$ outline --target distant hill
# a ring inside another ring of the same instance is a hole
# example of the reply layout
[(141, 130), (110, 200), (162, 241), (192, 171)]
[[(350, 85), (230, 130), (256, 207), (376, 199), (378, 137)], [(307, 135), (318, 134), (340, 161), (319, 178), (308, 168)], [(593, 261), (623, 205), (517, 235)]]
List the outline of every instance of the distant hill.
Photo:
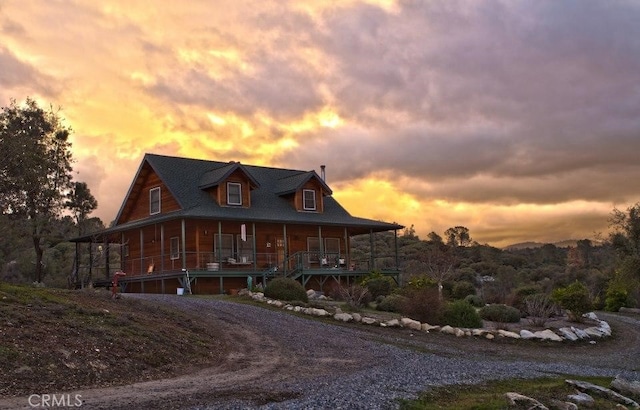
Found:
[[(523, 242), (510, 245), (503, 248), (505, 250), (515, 250), (531, 248), (539, 248), (550, 243), (546, 243), (530, 241), (531, 242)], [(552, 243), (554, 246), (562, 248), (573, 247), (577, 246), (578, 239), (569, 239), (561, 241)], [(593, 245), (597, 245), (601, 244), (598, 241), (590, 239)]]

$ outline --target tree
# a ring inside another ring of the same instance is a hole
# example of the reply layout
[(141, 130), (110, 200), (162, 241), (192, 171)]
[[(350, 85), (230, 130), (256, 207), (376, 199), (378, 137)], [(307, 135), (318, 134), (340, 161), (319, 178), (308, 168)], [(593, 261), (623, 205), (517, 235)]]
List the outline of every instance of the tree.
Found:
[(610, 226), (613, 230), (610, 236), (610, 240), (613, 246), (621, 256), (640, 256), (640, 203), (637, 203), (630, 207), (624, 212), (614, 208), (612, 215), (609, 220)]
[(441, 301), (443, 298), (442, 291), (444, 281), (453, 273), (457, 258), (452, 247), (443, 243), (432, 243), (426, 251), (426, 252), (421, 255), (422, 262), (424, 262), (429, 276), (437, 282), (438, 286), (438, 294)]
[(446, 239), (448, 244), (454, 246), (466, 246), (470, 245), (472, 241), (469, 233), (469, 229), (463, 226), (455, 226), (457, 227), (450, 228), (445, 231), (444, 236)]
[(0, 211), (11, 218), (26, 220), (35, 252), (35, 280), (41, 282), (43, 274), (43, 264), (44, 242), (49, 233), (52, 222), (60, 215), (65, 205), (64, 199), (71, 186), (72, 158), (69, 139), (70, 129), (63, 125), (59, 116), (52, 108), (46, 111), (39, 107), (33, 99), (28, 98), (22, 106), (13, 99), (8, 107), (3, 107), (0, 116), (0, 150), (3, 160), (0, 164)]
[(66, 206), (72, 211), (78, 228), (78, 234), (82, 235), (86, 232), (85, 227), (88, 215), (97, 208), (97, 201), (91, 193), (86, 183), (82, 182), (75, 182), (67, 196)]

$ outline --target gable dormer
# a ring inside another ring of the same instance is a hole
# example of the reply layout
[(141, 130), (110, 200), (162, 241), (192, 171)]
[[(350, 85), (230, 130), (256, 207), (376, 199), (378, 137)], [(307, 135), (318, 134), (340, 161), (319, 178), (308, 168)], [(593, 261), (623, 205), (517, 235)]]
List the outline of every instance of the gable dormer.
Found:
[(278, 181), (277, 192), (278, 195), (287, 199), (296, 210), (300, 212), (313, 212), (320, 213), (324, 212), (324, 197), (332, 194), (331, 190), (321, 178), (313, 170), (284, 178)]
[(244, 166), (236, 162), (231, 162), (222, 166), (207, 172), (202, 176), (200, 183), (199, 188), (209, 193), (219, 206), (228, 207), (249, 208), (251, 205), (251, 191), (259, 187), (258, 183), (251, 175)]

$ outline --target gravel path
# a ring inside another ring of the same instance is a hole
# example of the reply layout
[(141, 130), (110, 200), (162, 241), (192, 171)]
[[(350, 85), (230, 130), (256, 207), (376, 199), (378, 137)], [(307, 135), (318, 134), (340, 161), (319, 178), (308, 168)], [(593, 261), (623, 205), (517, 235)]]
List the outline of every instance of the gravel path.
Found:
[[(193, 313), (194, 320), (201, 320), (221, 330), (220, 338), (230, 352), (225, 359), (205, 369), (196, 369), (181, 377), (136, 383), (131, 385), (91, 389), (74, 392), (82, 397), (84, 409), (186, 409), (195, 410), (256, 408), (267, 409), (393, 409), (399, 406), (398, 399), (410, 399), (433, 386), (476, 383), (505, 378), (526, 378), (557, 374), (604, 376), (620, 376), (640, 381), (640, 321), (635, 317), (601, 314), (613, 327), (614, 337), (596, 344), (519, 341), (504, 339), (490, 340), (433, 333), (413, 332), (407, 329), (392, 329), (359, 325), (344, 325), (301, 317), (281, 311), (211, 298), (146, 294), (127, 294), (122, 297), (141, 299)], [(0, 409), (28, 408), (23, 397), (0, 400)]]
[[(258, 407), (267, 409), (338, 408), (386, 409), (398, 407), (397, 399), (414, 397), (431, 386), (454, 384), (471, 384), (493, 379), (537, 377), (552, 374), (561, 374), (611, 376), (619, 375), (640, 380), (639, 363), (629, 363), (628, 356), (638, 357), (636, 352), (624, 350), (621, 363), (611, 356), (610, 352), (599, 361), (587, 356), (582, 363), (571, 360), (564, 362), (557, 358), (558, 346), (541, 348), (541, 360), (518, 359), (513, 352), (518, 346), (508, 345), (506, 357), (496, 354), (485, 354), (485, 340), (466, 340), (464, 345), (455, 346), (459, 341), (454, 336), (434, 334), (415, 335), (405, 330), (380, 329), (373, 332), (363, 329), (335, 325), (258, 307), (211, 299), (180, 297), (164, 295), (127, 295), (127, 296), (164, 302), (180, 309), (190, 310), (210, 319), (220, 320), (232, 327), (250, 330), (253, 337), (238, 344), (238, 350), (248, 349), (263, 358), (279, 363), (269, 373), (247, 378), (244, 382), (216, 397), (216, 391), (210, 391), (208, 404), (190, 405), (182, 408), (207, 409)], [(638, 336), (638, 320), (626, 318), (626, 325), (635, 327), (634, 335)], [(245, 370), (251, 369), (253, 358), (242, 364)], [(569, 349), (569, 354), (560, 356), (570, 357), (577, 351)], [(402, 332), (402, 338), (394, 337), (395, 332)], [(495, 341), (486, 341), (495, 347)], [(472, 349), (477, 343), (479, 350)]]

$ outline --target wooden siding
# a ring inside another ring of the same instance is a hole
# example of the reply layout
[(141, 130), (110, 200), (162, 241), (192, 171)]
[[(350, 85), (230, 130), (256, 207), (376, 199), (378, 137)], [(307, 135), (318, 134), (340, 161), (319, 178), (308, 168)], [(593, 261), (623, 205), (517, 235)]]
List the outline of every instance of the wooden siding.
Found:
[(160, 187), (161, 197), (161, 214), (179, 210), (180, 206), (176, 200), (155, 172), (151, 170), (147, 170), (147, 172), (142, 172), (139, 176), (139, 180), (134, 183), (135, 188), (126, 199), (124, 211), (117, 222), (119, 224), (144, 219), (150, 216), (150, 201), (149, 191), (153, 188)]

